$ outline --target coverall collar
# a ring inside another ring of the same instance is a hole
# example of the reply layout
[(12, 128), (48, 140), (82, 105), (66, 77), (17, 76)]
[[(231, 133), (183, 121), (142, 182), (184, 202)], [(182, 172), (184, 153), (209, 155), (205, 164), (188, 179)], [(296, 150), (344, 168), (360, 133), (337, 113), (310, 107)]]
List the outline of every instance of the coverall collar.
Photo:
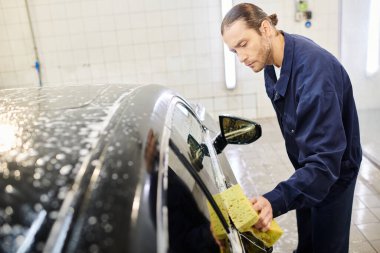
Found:
[(273, 101), (279, 99), (279, 96), (284, 97), (286, 92), (291, 73), (291, 69), (293, 60), (294, 42), (292, 38), (285, 32), (281, 31), (284, 36), (285, 43), (284, 52), (284, 56), (281, 69), (280, 77), (277, 81), (277, 79), (273, 65), (267, 66), (265, 67), (264, 76), (267, 89), (273, 91), (269, 94)]

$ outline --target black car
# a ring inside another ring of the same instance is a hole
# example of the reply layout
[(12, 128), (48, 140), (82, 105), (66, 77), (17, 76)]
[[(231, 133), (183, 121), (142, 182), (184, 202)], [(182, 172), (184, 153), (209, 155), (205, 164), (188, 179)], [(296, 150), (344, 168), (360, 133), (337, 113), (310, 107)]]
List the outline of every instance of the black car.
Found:
[(200, 106), (192, 106), (172, 90), (156, 85), (139, 86), (127, 85), (94, 85), (82, 86), (14, 89), (0, 90), (0, 252), (93, 252), (220, 252), (219, 247), (211, 231), (207, 203), (213, 207), (229, 236), (222, 250), (226, 252), (270, 252), (271, 248), (264, 247), (260, 241), (253, 238), (247, 238), (226, 222), (212, 196), (237, 183), (225, 156), (222, 152), (227, 143), (242, 144), (252, 142), (261, 136), (261, 127), (256, 123), (228, 116), (220, 116), (220, 128)]

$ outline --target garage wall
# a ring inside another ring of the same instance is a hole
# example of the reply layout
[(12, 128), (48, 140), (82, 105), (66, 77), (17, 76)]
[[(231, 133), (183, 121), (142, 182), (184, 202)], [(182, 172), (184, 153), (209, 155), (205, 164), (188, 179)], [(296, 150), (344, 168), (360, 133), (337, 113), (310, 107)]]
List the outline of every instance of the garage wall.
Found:
[[(252, 118), (273, 116), (274, 112), (265, 93), (262, 73), (256, 74), (237, 63), (237, 88), (231, 91), (226, 89), (224, 83), (223, 45), (219, 32), (221, 19), (220, 1), (214, 0), (138, 0), (29, 0), (30, 11), (42, 68), (42, 82), (44, 86), (108, 83), (156, 83), (171, 87), (187, 98), (203, 103), (207, 109), (216, 115), (220, 113), (229, 113)], [(34, 56), (32, 38), (30, 33), (24, 0), (0, 0), (0, 88), (38, 86), (38, 79), (34, 65)], [(313, 39), (338, 57), (339, 33), (339, 1), (317, 0), (309, 0), (313, 13), (312, 28), (305, 28), (303, 23), (294, 22), (295, 1), (262, 0), (253, 2), (262, 7), (268, 14), (277, 13), (279, 17), (279, 28), (291, 33), (303, 34)]]
[[(369, 33), (368, 26), (369, 28), (370, 6), (371, 0), (355, 1), (357, 0), (344, 0), (342, 3), (342, 46), (341, 59), (349, 74), (354, 87), (354, 93), (357, 105), (359, 109), (380, 109), (380, 71), (369, 76), (366, 71), (368, 53), (367, 51), (368, 47)], [(380, 10), (378, 10), (376, 15), (380, 15)], [(380, 30), (376, 32), (380, 35)]]

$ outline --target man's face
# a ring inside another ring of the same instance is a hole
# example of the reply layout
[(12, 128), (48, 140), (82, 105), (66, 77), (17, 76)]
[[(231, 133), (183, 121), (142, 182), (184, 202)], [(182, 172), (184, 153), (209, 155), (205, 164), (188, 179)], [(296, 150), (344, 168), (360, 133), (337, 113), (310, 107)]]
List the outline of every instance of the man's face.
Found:
[(224, 29), (223, 39), (226, 44), (232, 52), (236, 53), (236, 54), (240, 61), (250, 68), (255, 72), (260, 72), (271, 59), (269, 59), (271, 50), (270, 45), (269, 39), (263, 35), (259, 35), (255, 30), (247, 27), (245, 21), (241, 20), (237, 20), (230, 25)]

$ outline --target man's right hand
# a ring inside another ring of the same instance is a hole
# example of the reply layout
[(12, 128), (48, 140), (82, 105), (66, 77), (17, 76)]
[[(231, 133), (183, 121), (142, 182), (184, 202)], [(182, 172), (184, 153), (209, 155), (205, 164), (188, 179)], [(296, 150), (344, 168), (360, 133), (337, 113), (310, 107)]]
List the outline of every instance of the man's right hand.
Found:
[(272, 208), (270, 203), (267, 199), (262, 196), (252, 198), (251, 203), (253, 204), (253, 208), (257, 211), (259, 215), (259, 219), (254, 226), (257, 229), (264, 232), (268, 231), (270, 228), (271, 223), (273, 218), (273, 213)]

